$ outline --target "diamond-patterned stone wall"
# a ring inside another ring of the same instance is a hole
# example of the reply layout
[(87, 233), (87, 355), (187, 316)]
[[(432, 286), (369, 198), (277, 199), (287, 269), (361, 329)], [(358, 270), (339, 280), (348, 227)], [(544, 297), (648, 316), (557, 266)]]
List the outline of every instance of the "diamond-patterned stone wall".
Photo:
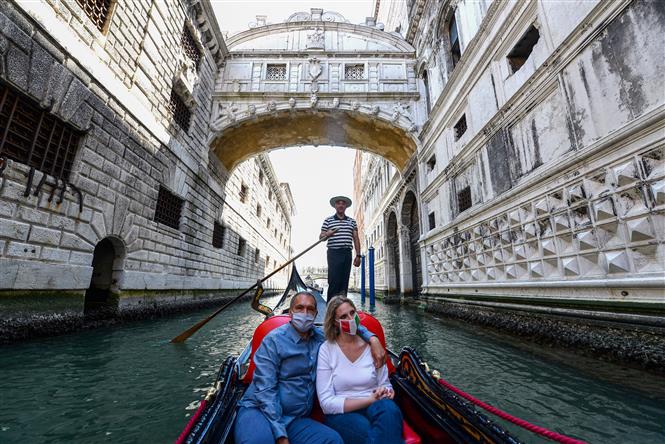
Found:
[(658, 147), (593, 170), (588, 174), (574, 178), (558, 188), (545, 191), (539, 196), (483, 221), (467, 229), (426, 245), (427, 271), (431, 286), (439, 286), (451, 283), (546, 280), (599, 279), (663, 273), (665, 269), (665, 147)]

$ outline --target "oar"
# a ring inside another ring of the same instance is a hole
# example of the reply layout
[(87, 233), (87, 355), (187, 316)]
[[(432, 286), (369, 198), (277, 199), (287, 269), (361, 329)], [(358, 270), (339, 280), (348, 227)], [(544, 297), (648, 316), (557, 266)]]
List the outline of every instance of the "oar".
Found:
[(185, 341), (202, 327), (232, 304), (244, 296), (257, 287), (257, 285), (265, 281), (309, 251), (323, 241), (328, 239), (328, 237), (324, 237), (316, 242), (272, 272), (259, 280), (252, 286), (230, 301), (228, 302), (212, 314), (188, 329), (179, 335), (173, 338), (170, 342), (175, 343), (180, 343)]

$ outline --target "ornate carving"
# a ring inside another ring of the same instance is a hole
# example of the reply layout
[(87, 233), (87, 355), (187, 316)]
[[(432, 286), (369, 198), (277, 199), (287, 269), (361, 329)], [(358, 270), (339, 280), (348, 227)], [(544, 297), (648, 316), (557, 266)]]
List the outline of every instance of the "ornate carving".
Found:
[(194, 86), (198, 79), (198, 74), (194, 62), (187, 58), (182, 60), (176, 74), (174, 85), (177, 93), (189, 108), (196, 106), (196, 102), (193, 96), (193, 92)]
[(308, 35), (307, 36), (306, 48), (308, 49), (325, 50), (325, 35), (324, 31), (317, 27), (314, 32)]
[(311, 81), (310, 89), (312, 93), (317, 93), (319, 90), (318, 79), (322, 73), (322, 69), (321, 64), (319, 58), (314, 57), (309, 60), (309, 71), (308, 71)]

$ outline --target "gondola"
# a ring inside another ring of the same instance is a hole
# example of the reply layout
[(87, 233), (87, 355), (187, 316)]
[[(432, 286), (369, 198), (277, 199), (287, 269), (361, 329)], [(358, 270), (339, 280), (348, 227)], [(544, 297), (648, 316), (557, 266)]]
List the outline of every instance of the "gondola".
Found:
[[(441, 384), (438, 373), (430, 369), (413, 348), (404, 347), (398, 355), (388, 351), (390, 379), (395, 391), (395, 400), (401, 409), (404, 420), (404, 439), (407, 444), (426, 443), (500, 443), (513, 444), (521, 442), (498, 424), (492, 421), (456, 392), (454, 387), (449, 388)], [(215, 381), (196, 411), (177, 440), (175, 444), (224, 443), (233, 443), (233, 429), (237, 411), (237, 404), (251, 381), (254, 369), (252, 357), (265, 335), (275, 328), (289, 321), (288, 314), (276, 314), (288, 299), (299, 291), (308, 290), (316, 296), (318, 303), (318, 315), (315, 323), (320, 326), (324, 316), (326, 302), (319, 291), (306, 286), (293, 265), (289, 284), (273, 310), (260, 303), (261, 286), (252, 299), (252, 307), (267, 317), (256, 329), (252, 339), (240, 355), (227, 357), (221, 365)], [(378, 320), (368, 313), (360, 312), (361, 323), (378, 337), (385, 347), (384, 332)], [(311, 418), (320, 420), (324, 417), (316, 400)]]

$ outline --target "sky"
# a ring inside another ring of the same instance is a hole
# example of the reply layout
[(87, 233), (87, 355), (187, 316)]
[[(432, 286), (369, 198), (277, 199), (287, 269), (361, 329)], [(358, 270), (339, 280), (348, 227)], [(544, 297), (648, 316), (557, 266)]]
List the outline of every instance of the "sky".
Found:
[[(356, 150), (347, 148), (319, 146), (317, 147), (307, 146), (275, 150), (269, 155), (279, 180), (289, 183), (296, 207), (296, 215), (292, 221), (292, 244), (295, 256), (318, 240), (321, 224), (325, 218), (335, 213), (329, 202), (330, 198), (337, 195), (343, 195), (353, 198), (353, 162)], [(326, 246), (322, 243), (298, 260), (298, 268), (302, 269), (306, 266), (319, 266), (326, 265)], [(353, 216), (353, 206), (347, 210), (347, 215)]]
[[(333, 214), (334, 210), (329, 204), (329, 199), (336, 195), (345, 195), (352, 198), (353, 186), (353, 161), (356, 150), (339, 147), (308, 147), (285, 148), (273, 151), (269, 155), (276, 173), (280, 181), (289, 183), (296, 207), (296, 215), (292, 221), (292, 246), (296, 255), (317, 241), (323, 219)], [(228, 31), (230, 35), (249, 29), (249, 22), (255, 22), (255, 15), (267, 15), (267, 23), (277, 23), (282, 22), (295, 12), (308, 11), (313, 7), (338, 12), (352, 23), (364, 23), (365, 17), (373, 15), (374, 0), (295, 1), (265, 0), (211, 0), (221, 31)], [(298, 267), (326, 265), (326, 247), (322, 243), (298, 260)], [(353, 206), (347, 210), (347, 215), (353, 216)]]
[(309, 12), (311, 8), (321, 8), (325, 11), (333, 11), (341, 14), (353, 24), (364, 23), (366, 17), (373, 15), (374, 0), (337, 0), (319, 1), (315, 0), (305, 1), (257, 0), (211, 0), (219, 24), (222, 31), (229, 31), (229, 35), (248, 29), (250, 22), (254, 22), (256, 15), (267, 15), (267, 23), (279, 23), (285, 21), (292, 13), (304, 11)]

